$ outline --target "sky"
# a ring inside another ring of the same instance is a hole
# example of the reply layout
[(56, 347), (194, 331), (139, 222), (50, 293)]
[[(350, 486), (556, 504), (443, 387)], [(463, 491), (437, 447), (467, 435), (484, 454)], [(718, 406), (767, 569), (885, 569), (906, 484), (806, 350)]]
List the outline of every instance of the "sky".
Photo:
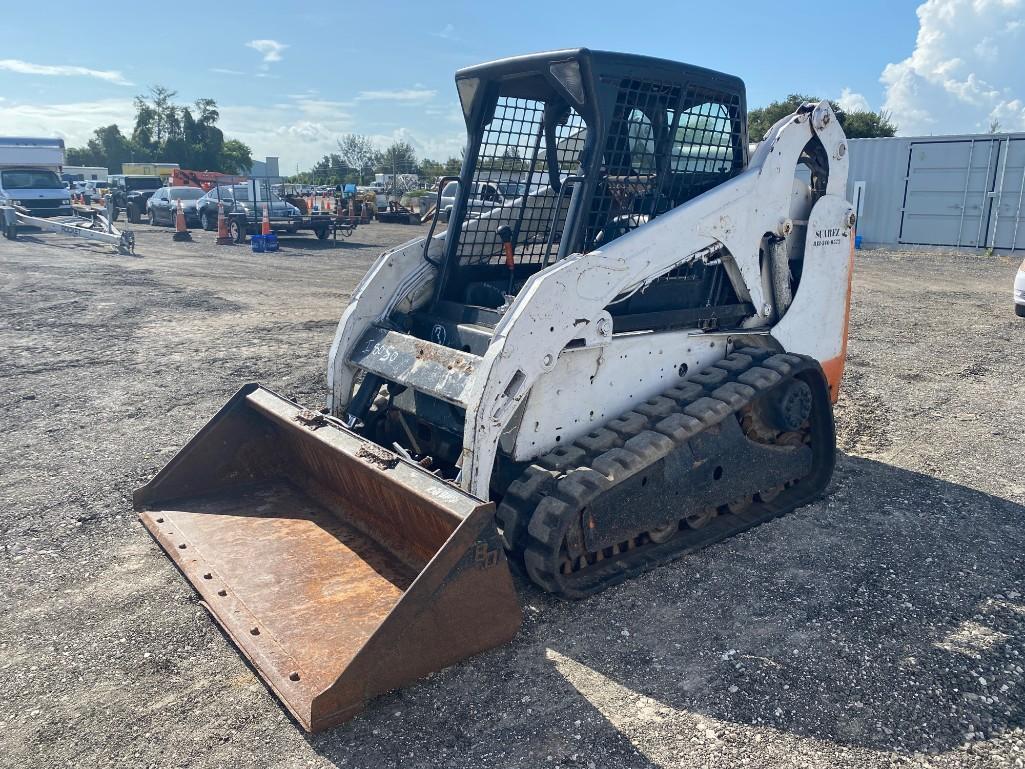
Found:
[(727, 72), (745, 80), (749, 107), (760, 106), (795, 92), (837, 99), (845, 107), (889, 111), (901, 135), (985, 132), (996, 119), (1002, 130), (1025, 130), (1025, 0), (860, 0), (856, 2), (654, 2), (631, 4), (616, 0), (492, 3), (274, 3), (251, 0), (245, 3), (131, 4), (131, 13), (82, 13), (80, 4), (56, 2), (42, 10), (31, 3), (5, 4), (3, 44), (0, 48), (0, 135), (62, 136), (69, 147), (84, 144), (95, 128), (115, 123), (131, 134), (134, 97), (157, 83), (177, 91), (180, 103), (215, 98), (225, 135), (248, 143), (256, 159), (279, 155), (282, 174), (302, 170), (335, 148), (338, 137), (351, 132), (369, 135), (382, 148), (397, 140), (410, 142), (420, 158), (444, 159), (459, 152), (465, 132), (452, 78), (456, 69), (500, 57), (543, 50), (582, 46), (669, 58)]

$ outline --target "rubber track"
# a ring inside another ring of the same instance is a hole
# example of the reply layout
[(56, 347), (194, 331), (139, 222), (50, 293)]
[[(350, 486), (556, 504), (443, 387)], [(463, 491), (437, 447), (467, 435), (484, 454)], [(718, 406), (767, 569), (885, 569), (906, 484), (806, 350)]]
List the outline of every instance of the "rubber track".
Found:
[[(685, 381), (645, 401), (569, 445), (559, 447), (530, 465), (508, 488), (496, 513), (512, 562), (521, 561), (531, 579), (546, 590), (569, 597), (558, 572), (563, 539), (575, 535), (571, 520), (596, 496), (665, 456), (678, 446), (737, 411), (797, 371), (817, 364), (811, 358), (759, 348), (743, 347)], [(624, 567), (624, 576), (652, 566)], [(637, 550), (652, 546), (636, 545)]]

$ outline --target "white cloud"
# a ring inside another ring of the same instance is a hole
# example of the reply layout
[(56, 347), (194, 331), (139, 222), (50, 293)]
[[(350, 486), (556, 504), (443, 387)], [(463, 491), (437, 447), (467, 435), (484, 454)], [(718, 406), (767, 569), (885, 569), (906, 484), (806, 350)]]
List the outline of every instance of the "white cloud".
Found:
[(282, 173), (294, 173), (297, 162), (301, 168), (307, 168), (326, 154), (337, 151), (337, 139), (345, 133), (358, 129), (352, 116), (346, 109), (350, 103), (317, 98), (314, 94), (304, 94), (290, 98), (284, 102), (262, 107), (241, 105), (221, 105), (219, 126), (228, 137), (239, 139), (251, 147), (254, 158), (261, 159), (267, 155), (280, 156)]
[(220, 106), (221, 119), (219, 124), (226, 136), (242, 140), (252, 148), (254, 157), (260, 159), (267, 155), (279, 155), (282, 173), (294, 173), (297, 162), (300, 169), (307, 169), (327, 154), (337, 151), (337, 140), (346, 133), (355, 132), (368, 134), (375, 146), (382, 149), (397, 141), (410, 142), (419, 158), (446, 159), (453, 156), (459, 157), (460, 148), (465, 144), (465, 132), (450, 126), (444, 132), (438, 129), (423, 131), (400, 127), (388, 133), (368, 131), (366, 123), (356, 118), (346, 109), (353, 106), (351, 102), (322, 99), (314, 95), (302, 95), (268, 107)]
[(863, 111), (872, 111), (867, 99), (862, 93), (853, 92), (850, 88), (844, 87), (837, 102), (841, 108), (846, 112)]
[(223, 68), (210, 68), (210, 72), (218, 74), (222, 74), (236, 76), (241, 76), (247, 74), (243, 72), (238, 70)]
[(105, 81), (116, 85), (127, 86), (133, 85), (130, 81), (126, 80), (120, 71), (114, 70), (95, 70), (80, 66), (62, 65), (47, 65), (37, 64), (15, 59), (0, 59), (0, 69), (21, 74), (66, 77), (89, 77)]
[(418, 159), (427, 158), (444, 161), (451, 157), (459, 158), (461, 150), (466, 142), (465, 132), (454, 131), (442, 132), (435, 130), (424, 132), (403, 127), (399, 127), (388, 133), (379, 132), (370, 134), (369, 137), (376, 147), (382, 150), (396, 142), (406, 142), (412, 146)]
[(245, 45), (255, 50), (263, 56), (263, 61), (265, 66), (273, 62), (278, 62), (282, 60), (281, 53), (289, 46), (272, 39), (259, 39), (249, 41)]
[(1025, 130), (1025, 0), (928, 0), (918, 7), (919, 29), (914, 50), (906, 59), (886, 66), (880, 79), (887, 90), (883, 110), (890, 112), (903, 135), (986, 131), (993, 119), (999, 120), (1003, 130)]
[(84, 145), (97, 128), (117, 123), (123, 132), (130, 135), (134, 118), (134, 105), (131, 99), (106, 99), (90, 102), (81, 102), (47, 105), (39, 105), (5, 102), (2, 117), (3, 132), (10, 135), (52, 136), (63, 138), (68, 147)]
[[(351, 111), (356, 102), (326, 99), (314, 92), (306, 92), (266, 106), (219, 104), (219, 126), (228, 138), (237, 138), (251, 147), (255, 158), (260, 159), (268, 155), (279, 156), (282, 173), (294, 173), (297, 163), (300, 169), (308, 168), (326, 154), (337, 151), (337, 139), (349, 132), (369, 133), (376, 146), (382, 149), (397, 141), (409, 141), (420, 158), (426, 157), (443, 160), (458, 155), (466, 141), (458, 106), (450, 103), (431, 105), (432, 114), (423, 129), (400, 127), (393, 130), (356, 119)], [(130, 134), (134, 123), (135, 110), (131, 99), (107, 99), (90, 102), (38, 105), (4, 101), (1, 121), (4, 134), (61, 136), (69, 147), (85, 145), (96, 128), (116, 123), (126, 135)]]
[(354, 100), (361, 102), (372, 101), (413, 102), (419, 103), (431, 100), (438, 94), (436, 90), (421, 88), (414, 88), (410, 89), (361, 91)]
[(451, 23), (447, 23), (441, 30), (435, 33), (431, 33), (435, 36), (448, 40), (456, 40), (458, 39), (455, 28)]

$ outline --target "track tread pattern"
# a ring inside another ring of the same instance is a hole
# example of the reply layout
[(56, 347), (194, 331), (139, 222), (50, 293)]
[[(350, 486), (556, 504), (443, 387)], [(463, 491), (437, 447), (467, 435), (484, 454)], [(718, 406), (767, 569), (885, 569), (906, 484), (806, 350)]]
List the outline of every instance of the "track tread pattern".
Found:
[[(572, 558), (584, 553), (579, 533), (589, 500), (653, 464), (700, 433), (740, 410), (791, 374), (815, 362), (805, 357), (754, 347), (743, 347), (712, 366), (617, 417), (573, 443), (547, 454), (509, 486), (496, 515), (513, 558), (520, 554), (529, 577), (543, 589), (567, 597), (580, 597), (567, 589), (559, 573), (559, 556), (564, 544)], [(608, 578), (602, 587), (616, 583), (640, 568), (626, 568)], [(636, 541), (616, 545), (617, 553), (638, 547)]]

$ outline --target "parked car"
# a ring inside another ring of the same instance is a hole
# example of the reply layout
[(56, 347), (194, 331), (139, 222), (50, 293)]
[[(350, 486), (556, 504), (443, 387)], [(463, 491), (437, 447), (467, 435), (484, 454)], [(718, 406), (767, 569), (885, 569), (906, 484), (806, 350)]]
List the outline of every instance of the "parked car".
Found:
[[(258, 224), (262, 219), (264, 202), (258, 199), (254, 207), (252, 199), (252, 189), (250, 185), (243, 185), (222, 186), (213, 188), (196, 201), (196, 207), (200, 224), (204, 229), (213, 230), (217, 227), (217, 210), (219, 202), (224, 205), (225, 214), (236, 213), (245, 213), (250, 224)], [(273, 230), (295, 232), (297, 222), (291, 221), (302, 216), (299, 209), (272, 193), (268, 202), (270, 222)]]
[(199, 201), (205, 194), (201, 188), (188, 186), (165, 187), (155, 192), (146, 203), (146, 208), (150, 225), (162, 224), (175, 225), (178, 202), (181, 201), (186, 222), (186, 226), (201, 226), (201, 217), (197, 205)]
[(116, 222), (123, 210), (130, 223), (140, 223), (143, 215), (146, 210), (146, 203), (152, 194), (163, 187), (163, 182), (159, 176), (131, 175), (119, 174), (109, 176), (110, 189), (114, 200), (114, 209), (113, 218)]
[(1025, 317), (1025, 260), (1023, 260), (1016, 274), (1013, 291), (1015, 313), (1019, 317)]

